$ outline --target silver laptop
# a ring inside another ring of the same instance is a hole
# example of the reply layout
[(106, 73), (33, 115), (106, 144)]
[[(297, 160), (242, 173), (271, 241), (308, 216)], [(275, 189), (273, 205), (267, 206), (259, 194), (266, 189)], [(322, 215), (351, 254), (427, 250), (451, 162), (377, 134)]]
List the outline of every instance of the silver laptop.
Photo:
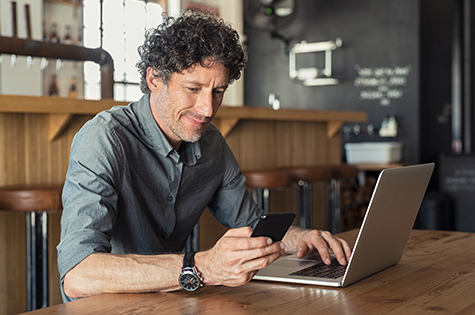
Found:
[(344, 287), (398, 263), (402, 256), (410, 233), (412, 229), (434, 168), (434, 163), (382, 170), (380, 174), (371, 198), (369, 206), (354, 246), (351, 258), (346, 266), (340, 266), (336, 261), (330, 266), (325, 265), (316, 254), (303, 258), (299, 258), (295, 255), (283, 257), (258, 272), (253, 279), (260, 280), (285, 282), (340, 287)]

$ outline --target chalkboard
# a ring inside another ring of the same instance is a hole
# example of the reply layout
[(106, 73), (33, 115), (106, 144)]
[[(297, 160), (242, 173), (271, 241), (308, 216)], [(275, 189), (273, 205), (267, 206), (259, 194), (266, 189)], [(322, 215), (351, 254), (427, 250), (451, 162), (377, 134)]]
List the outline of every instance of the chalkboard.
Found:
[(452, 198), (454, 202), (455, 229), (460, 231), (475, 232), (475, 155), (442, 155), (440, 163), (440, 182), (441, 190), (448, 194)]
[[(289, 58), (284, 55), (281, 41), (271, 37), (268, 33), (254, 28), (247, 21), (243, 27), (247, 38), (246, 46), (249, 56), (249, 60), (244, 77), (245, 93), (245, 104), (249, 106), (270, 106), (268, 102), (270, 93), (279, 96), (281, 108), (362, 111), (368, 114), (368, 121), (359, 125), (364, 128), (368, 123), (379, 129), (386, 116), (395, 116), (399, 127), (397, 136), (393, 138), (380, 137), (378, 132), (370, 134), (362, 132), (343, 141), (355, 142), (370, 141), (396, 141), (404, 143), (403, 163), (416, 163), (419, 157), (419, 90), (420, 59), (419, 2), (412, 0), (384, 1), (378, 0), (360, 0), (356, 1), (340, 0), (299, 0), (296, 19), (282, 30), (282, 34), (290, 39), (290, 47), (304, 40), (309, 44), (341, 38), (342, 46), (332, 51), (332, 78), (338, 79), (339, 83), (334, 85), (306, 86), (297, 80), (292, 80), (289, 76)], [(309, 54), (302, 65), (300, 57), (297, 62), (297, 68), (314, 67), (321, 68), (322, 53)], [(347, 122), (351, 127), (355, 122)]]

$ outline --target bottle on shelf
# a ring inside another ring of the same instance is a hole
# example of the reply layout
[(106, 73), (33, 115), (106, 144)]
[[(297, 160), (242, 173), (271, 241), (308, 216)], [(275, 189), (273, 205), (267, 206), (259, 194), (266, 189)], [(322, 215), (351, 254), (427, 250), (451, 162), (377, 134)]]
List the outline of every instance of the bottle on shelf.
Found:
[(50, 42), (56, 43), (60, 43), (61, 41), (59, 35), (58, 37), (57, 25), (56, 23), (52, 23), (52, 26), (49, 38)]
[(63, 43), (66, 44), (71, 44), (72, 42), (71, 29), (70, 25), (66, 25), (65, 27), (66, 29), (65, 34), (63, 39)]
[(47, 22), (43, 21), (43, 34), (42, 38), (43, 36), (42, 40), (46, 42), (50, 41), (49, 40), (49, 37), (46, 30), (46, 23)]
[(51, 78), (48, 92), (48, 96), (56, 97), (59, 96), (59, 92), (57, 84), (57, 75), (52, 73)]
[(77, 81), (76, 76), (72, 76), (71, 78), (69, 92), (69, 97), (72, 98), (77, 98), (78, 94), (77, 87)]
[(77, 45), (82, 45), (82, 33), (83, 29), (82, 26), (79, 26), (78, 29), (78, 33), (75, 43)]

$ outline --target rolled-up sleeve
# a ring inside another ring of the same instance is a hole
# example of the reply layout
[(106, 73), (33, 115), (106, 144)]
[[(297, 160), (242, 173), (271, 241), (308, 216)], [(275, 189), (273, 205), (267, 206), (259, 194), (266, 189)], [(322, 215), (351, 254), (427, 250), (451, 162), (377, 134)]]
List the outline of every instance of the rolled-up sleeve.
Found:
[(111, 234), (117, 215), (117, 191), (112, 176), (118, 172), (119, 163), (115, 162), (120, 154), (120, 146), (114, 146), (109, 143), (116, 143), (104, 130), (98, 131), (104, 127), (92, 125), (84, 129), (74, 138), (71, 151), (71, 157), (62, 196), (63, 206), (63, 212), (61, 220), (61, 240), (57, 248), (58, 254), (58, 269), (62, 280), (66, 273), (91, 254), (98, 252), (111, 252), (110, 240)]

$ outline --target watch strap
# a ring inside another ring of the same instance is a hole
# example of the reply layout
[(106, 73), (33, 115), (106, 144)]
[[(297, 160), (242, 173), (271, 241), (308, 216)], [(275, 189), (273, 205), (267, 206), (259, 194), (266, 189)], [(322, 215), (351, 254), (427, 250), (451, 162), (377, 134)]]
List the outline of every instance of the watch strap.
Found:
[(183, 264), (183, 268), (194, 268), (194, 257), (196, 253), (197, 252), (188, 252), (184, 255)]

